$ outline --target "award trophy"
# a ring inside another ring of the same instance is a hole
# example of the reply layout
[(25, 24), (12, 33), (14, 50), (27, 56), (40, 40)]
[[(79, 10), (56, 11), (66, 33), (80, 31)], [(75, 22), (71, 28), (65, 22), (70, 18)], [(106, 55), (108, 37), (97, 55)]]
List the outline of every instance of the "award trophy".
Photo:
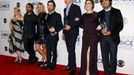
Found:
[[(50, 32), (50, 35), (53, 36), (57, 34), (56, 30), (55, 32)], [(49, 29), (53, 27), (55, 27), (49, 24), (48, 26), (48, 30)]]
[(99, 20), (100, 28), (97, 29), (105, 29), (107, 33), (108, 32), (110, 31), (105, 22), (106, 21), (101, 22), (100, 17)]
[(107, 31), (105, 32), (110, 32), (109, 28), (108, 27), (104, 21), (103, 20), (103, 25), (102, 23), (103, 28)]

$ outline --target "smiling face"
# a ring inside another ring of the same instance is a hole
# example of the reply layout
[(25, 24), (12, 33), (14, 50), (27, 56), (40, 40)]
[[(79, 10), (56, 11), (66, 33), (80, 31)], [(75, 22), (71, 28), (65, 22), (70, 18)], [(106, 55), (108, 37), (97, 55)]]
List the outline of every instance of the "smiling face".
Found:
[(68, 5), (74, 1), (72, 0), (65, 0), (66, 5)]
[(33, 9), (30, 5), (26, 5), (26, 10), (28, 13), (33, 11)]
[(48, 8), (48, 12), (50, 12), (54, 10), (55, 8), (53, 3), (51, 2), (49, 2), (47, 6)]
[(102, 3), (101, 4), (104, 9), (106, 9), (110, 7), (111, 5), (110, 6), (110, 1), (108, 0), (102, 0)]
[(38, 14), (39, 13), (45, 12), (43, 11), (45, 10), (44, 6), (39, 4), (37, 7)]
[(91, 1), (89, 0), (85, 2), (85, 9), (86, 11), (93, 10), (93, 5)]
[(20, 9), (18, 8), (14, 8), (14, 16), (21, 16), (20, 11)]

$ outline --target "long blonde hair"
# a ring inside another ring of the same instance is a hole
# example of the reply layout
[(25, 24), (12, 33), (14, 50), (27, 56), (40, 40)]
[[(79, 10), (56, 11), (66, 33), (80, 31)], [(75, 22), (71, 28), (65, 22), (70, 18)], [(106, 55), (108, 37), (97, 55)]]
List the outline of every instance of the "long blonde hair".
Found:
[(16, 15), (15, 16), (15, 11), (16, 9), (19, 13), (19, 16), (22, 17), (21, 15), (21, 11), (19, 7), (15, 7), (14, 10), (14, 18)]
[[(40, 2), (37, 4), (36, 10), (38, 11), (38, 8), (40, 4), (43, 8), (43, 12), (45, 12), (46, 13), (44, 4)], [(39, 13), (40, 12), (38, 12), (38, 13)]]

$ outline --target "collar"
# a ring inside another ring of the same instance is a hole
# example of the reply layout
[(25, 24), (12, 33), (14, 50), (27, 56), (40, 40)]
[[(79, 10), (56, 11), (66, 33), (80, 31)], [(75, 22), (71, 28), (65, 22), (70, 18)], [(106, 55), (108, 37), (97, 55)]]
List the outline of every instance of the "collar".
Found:
[(50, 15), (54, 13), (56, 11), (54, 10), (48, 13)]
[(110, 11), (112, 7), (108, 7), (110, 8), (104, 9), (106, 11)]
[(73, 3), (72, 1), (69, 5), (66, 6), (70, 8)]
[(32, 10), (31, 14), (29, 14), (27, 11), (26, 15), (31, 15), (35, 14), (34, 13)]

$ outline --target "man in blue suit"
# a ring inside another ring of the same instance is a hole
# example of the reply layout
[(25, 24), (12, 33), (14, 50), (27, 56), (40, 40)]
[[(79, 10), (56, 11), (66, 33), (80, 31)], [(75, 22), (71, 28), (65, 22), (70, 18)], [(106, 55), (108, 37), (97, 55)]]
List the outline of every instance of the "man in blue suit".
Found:
[(76, 71), (76, 63), (75, 48), (76, 40), (79, 33), (79, 22), (81, 14), (81, 11), (79, 6), (74, 4), (73, 5), (73, 0), (65, 0), (65, 2), (67, 6), (64, 10), (64, 28), (63, 33), (66, 44), (67, 49), (68, 53), (68, 64), (63, 70), (67, 71), (65, 70), (70, 70), (70, 71), (69, 75), (74, 75)]

